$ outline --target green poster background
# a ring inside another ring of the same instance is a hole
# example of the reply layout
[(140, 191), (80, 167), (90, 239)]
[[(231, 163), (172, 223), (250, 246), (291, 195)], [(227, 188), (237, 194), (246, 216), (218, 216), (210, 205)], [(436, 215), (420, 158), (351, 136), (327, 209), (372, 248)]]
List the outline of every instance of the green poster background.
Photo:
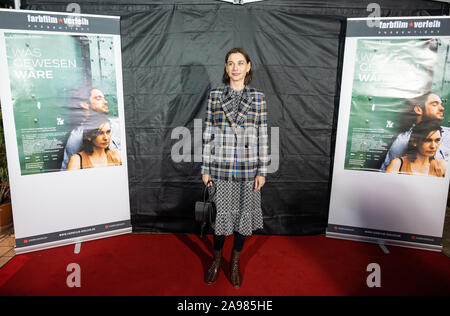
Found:
[(5, 33), (5, 40), (12, 97), (20, 163), (22, 175), (59, 171), (63, 157), (65, 143), (72, 128), (79, 124), (79, 116), (73, 115), (74, 110), (72, 99), (74, 91), (88, 85), (101, 89), (107, 99), (111, 117), (118, 117), (117, 102), (114, 49), (113, 37), (10, 33)]
[(445, 110), (442, 126), (449, 126), (449, 119), (450, 111), (447, 101), (450, 95), (448, 82), (450, 78), (449, 55), (450, 39), (359, 39), (357, 45), (348, 134), (346, 152), (345, 169), (358, 170), (379, 171), (388, 150), (400, 130), (400, 119), (403, 113), (404, 104), (406, 99), (418, 96), (430, 89), (441, 96)]

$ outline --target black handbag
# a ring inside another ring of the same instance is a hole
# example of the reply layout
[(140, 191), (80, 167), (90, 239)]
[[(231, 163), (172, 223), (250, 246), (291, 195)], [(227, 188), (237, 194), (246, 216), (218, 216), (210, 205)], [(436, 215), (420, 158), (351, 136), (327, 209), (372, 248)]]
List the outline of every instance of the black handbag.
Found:
[[(215, 194), (216, 189), (212, 180), (209, 180), (204, 190), (203, 197), (203, 201), (197, 201), (195, 205), (195, 221), (199, 223), (201, 227), (200, 233), (200, 237), (203, 237), (204, 231), (208, 223), (212, 228), (215, 222), (216, 212), (216, 208), (214, 202), (212, 200)], [(206, 200), (206, 195), (208, 191), (208, 185), (210, 182), (213, 183), (214, 192), (210, 195), (208, 192), (208, 200)]]

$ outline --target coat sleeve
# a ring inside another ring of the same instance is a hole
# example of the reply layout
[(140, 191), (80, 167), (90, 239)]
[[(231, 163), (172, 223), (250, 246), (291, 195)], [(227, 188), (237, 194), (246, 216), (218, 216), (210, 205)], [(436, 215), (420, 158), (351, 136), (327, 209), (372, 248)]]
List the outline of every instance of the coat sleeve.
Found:
[(208, 98), (207, 104), (207, 108), (205, 122), (205, 129), (203, 135), (203, 143), (202, 162), (201, 175), (210, 175), (210, 167), (212, 155), (211, 154), (212, 147), (213, 123), (213, 116), (212, 95), (210, 91)]
[(268, 158), (268, 139), (267, 108), (264, 94), (262, 93), (261, 99), (260, 116), (258, 124), (258, 163), (257, 176), (267, 176), (269, 156)]

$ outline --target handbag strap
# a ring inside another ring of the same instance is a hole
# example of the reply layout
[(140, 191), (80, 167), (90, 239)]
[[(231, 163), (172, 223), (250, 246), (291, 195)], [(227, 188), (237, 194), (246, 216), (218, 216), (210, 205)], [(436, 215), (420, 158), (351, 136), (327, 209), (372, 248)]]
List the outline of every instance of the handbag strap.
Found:
[(208, 191), (208, 184), (211, 182), (213, 185), (214, 191), (212, 195), (209, 195), (208, 193), (208, 201), (211, 202), (213, 197), (214, 197), (216, 192), (216, 188), (213, 181), (211, 180), (210, 179), (207, 183), (207, 184), (204, 189), (203, 200), (205, 203), (206, 201), (206, 194)]
[(216, 212), (215, 206), (213, 203), (209, 209), (209, 215), (208, 217), (210, 226), (213, 227), (215, 222)]

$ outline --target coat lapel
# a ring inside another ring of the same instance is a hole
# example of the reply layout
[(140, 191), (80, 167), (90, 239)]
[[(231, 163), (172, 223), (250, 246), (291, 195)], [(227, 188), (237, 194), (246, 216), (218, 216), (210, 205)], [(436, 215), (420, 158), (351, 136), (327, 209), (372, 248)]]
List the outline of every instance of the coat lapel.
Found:
[(223, 97), (222, 98), (222, 107), (225, 114), (228, 120), (232, 126), (235, 124), (233, 117), (233, 112), (232, 114), (233, 108), (232, 103), (233, 99), (229, 89), (228, 87), (224, 89)]

